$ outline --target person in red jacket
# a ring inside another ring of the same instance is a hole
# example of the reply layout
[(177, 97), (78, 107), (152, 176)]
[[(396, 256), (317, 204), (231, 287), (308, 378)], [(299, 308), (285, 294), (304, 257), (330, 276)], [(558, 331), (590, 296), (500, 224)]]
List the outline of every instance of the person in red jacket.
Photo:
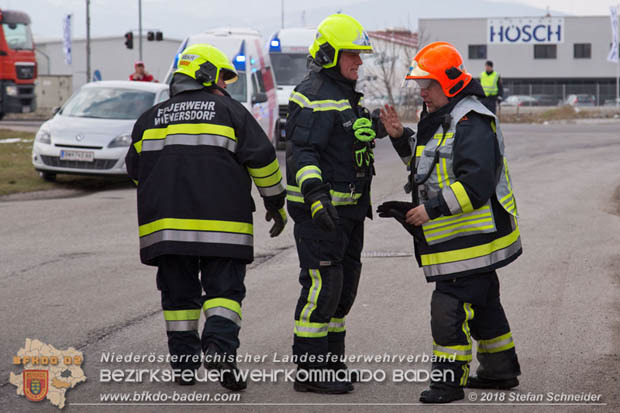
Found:
[(154, 81), (154, 77), (145, 70), (145, 66), (143, 61), (137, 60), (134, 66), (136, 71), (129, 76), (129, 80), (136, 81), (143, 81), (150, 82)]

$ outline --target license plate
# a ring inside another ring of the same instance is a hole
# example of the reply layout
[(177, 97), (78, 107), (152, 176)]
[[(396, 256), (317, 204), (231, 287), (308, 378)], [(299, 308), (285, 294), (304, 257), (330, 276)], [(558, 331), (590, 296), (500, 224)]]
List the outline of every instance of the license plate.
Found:
[(28, 113), (31, 112), (31, 107), (29, 106), (23, 106), (22, 108), (22, 112), (24, 113)]
[(75, 161), (94, 162), (94, 152), (74, 151), (61, 150), (60, 155), (60, 160)]

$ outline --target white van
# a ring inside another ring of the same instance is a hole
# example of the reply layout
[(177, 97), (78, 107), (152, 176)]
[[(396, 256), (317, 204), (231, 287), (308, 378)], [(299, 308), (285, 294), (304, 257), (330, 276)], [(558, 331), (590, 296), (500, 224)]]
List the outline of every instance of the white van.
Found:
[(182, 43), (166, 77), (166, 82), (170, 83), (181, 53), (186, 48), (193, 44), (211, 44), (224, 52), (233, 63), (239, 75), (239, 79), (227, 87), (228, 93), (235, 99), (242, 103), (253, 115), (270, 139), (276, 144), (275, 131), (277, 116), (277, 106), (276, 87), (269, 56), (265, 51), (263, 38), (258, 31), (244, 28), (218, 28), (187, 37)]
[(288, 110), (288, 103), (290, 95), (295, 86), (301, 82), (308, 72), (307, 67), (307, 57), (309, 54), (309, 48), (314, 40), (316, 33), (316, 29), (312, 28), (283, 28), (272, 35), (269, 45), (269, 53), (275, 74), (277, 85), (277, 96), (279, 111), (279, 117), (276, 129), (276, 145), (281, 147), (285, 137), (285, 131), (284, 127)]

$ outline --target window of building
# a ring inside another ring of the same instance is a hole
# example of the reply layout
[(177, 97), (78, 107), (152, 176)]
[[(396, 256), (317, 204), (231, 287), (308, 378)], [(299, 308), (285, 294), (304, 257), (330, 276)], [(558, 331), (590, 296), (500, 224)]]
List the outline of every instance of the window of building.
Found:
[(534, 45), (534, 59), (557, 59), (557, 45), (553, 44), (541, 44), (539, 45)]
[(574, 46), (574, 58), (577, 59), (590, 59), (591, 57), (591, 43), (575, 43)]
[(468, 57), (470, 60), (481, 59), (486, 59), (487, 57), (487, 45), (469, 45), (468, 48)]

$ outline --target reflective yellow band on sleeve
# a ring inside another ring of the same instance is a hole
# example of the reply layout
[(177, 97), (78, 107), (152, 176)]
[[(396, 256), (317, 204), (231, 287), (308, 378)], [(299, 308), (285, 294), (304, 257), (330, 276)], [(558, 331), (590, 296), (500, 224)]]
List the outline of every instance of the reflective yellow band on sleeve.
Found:
[(459, 181), (455, 181), (450, 187), (456, 196), (457, 200), (461, 207), (463, 213), (470, 212), (474, 210), (470, 199), (463, 185)]
[(278, 160), (276, 159), (270, 163), (266, 166), (258, 168), (247, 168), (250, 175), (254, 178), (263, 178), (268, 177), (280, 170)]
[(269, 176), (260, 178), (252, 176), (252, 178), (255, 183), (258, 187), (268, 187), (273, 186), (277, 184), (282, 180), (282, 176), (280, 171), (279, 168), (276, 172)]
[(419, 145), (417, 146), (416, 147), (416, 151), (415, 156), (417, 157), (421, 157), (425, 148), (425, 146), (423, 145)]
[(315, 165), (307, 165), (298, 170), (296, 177), (296, 182), (300, 188), (304, 182), (309, 179), (318, 179), (322, 182), (322, 173), (319, 167)]

